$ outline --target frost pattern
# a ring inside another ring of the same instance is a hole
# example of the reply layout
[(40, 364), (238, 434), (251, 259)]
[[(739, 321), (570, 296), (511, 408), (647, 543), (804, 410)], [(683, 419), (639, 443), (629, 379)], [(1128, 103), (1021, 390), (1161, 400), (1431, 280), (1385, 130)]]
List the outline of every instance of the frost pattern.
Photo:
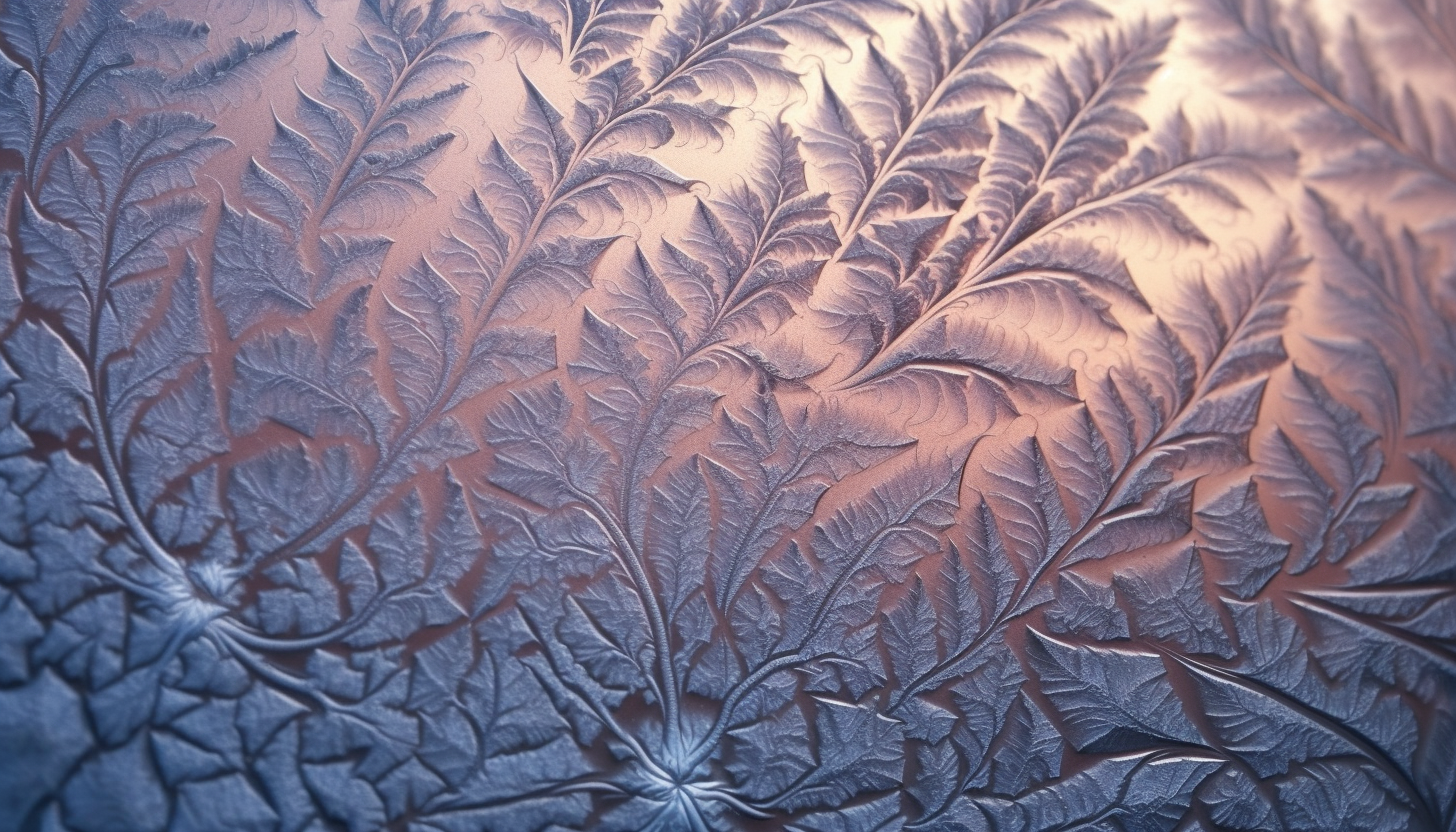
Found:
[(33, 830), (672, 830), (1443, 830), (1456, 828), (1456, 256), (1456, 10), (1439, 0), (1379, 0), (1380, 16), (1293, 0), (1189, 0), (1174, 5), (1081, 0), (382, 0), (216, 4), (25, 0), (0, 12), (0, 714), (0, 828)]

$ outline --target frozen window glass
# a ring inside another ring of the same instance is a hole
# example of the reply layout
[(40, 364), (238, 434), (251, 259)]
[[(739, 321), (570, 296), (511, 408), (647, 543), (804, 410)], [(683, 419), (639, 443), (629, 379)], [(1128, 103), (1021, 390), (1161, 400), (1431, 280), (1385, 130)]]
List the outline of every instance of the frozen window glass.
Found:
[(1456, 817), (1456, 5), (1431, 0), (7, 0), (0, 16), (0, 832), (740, 830), (975, 832), (981, 830), (1452, 830)]

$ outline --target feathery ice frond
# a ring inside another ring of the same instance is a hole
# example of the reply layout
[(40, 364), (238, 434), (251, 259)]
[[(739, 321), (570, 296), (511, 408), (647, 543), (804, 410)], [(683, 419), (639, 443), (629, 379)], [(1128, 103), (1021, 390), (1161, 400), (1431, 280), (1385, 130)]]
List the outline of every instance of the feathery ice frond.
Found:
[(506, 39), (511, 51), (529, 48), (553, 51), (580, 74), (588, 74), (629, 54), (640, 42), (662, 7), (656, 0), (566, 0), (536, 6), (502, 1), (490, 17), (497, 33)]
[(470, 16), (433, 3), (423, 10), (403, 3), (384, 3), (360, 11), (365, 19), (359, 40), (348, 49), (344, 60), (328, 54), (324, 77), (316, 97), (300, 90), (293, 120), (274, 117), (274, 134), (265, 160), (253, 157), (242, 180), (243, 205), (226, 210), (213, 257), (218, 301), (235, 336), (269, 307), (299, 313), (343, 286), (377, 277), (390, 240), (360, 231), (381, 231), (400, 218), (414, 197), (431, 195), (423, 179), (454, 134), (435, 127), (457, 102), (466, 85), (458, 79), (467, 65), (460, 55), (487, 35)]
[(185, 52), (208, 34), (205, 26), (183, 19), (171, 19), (158, 12), (133, 16), (124, 2), (87, 3), (71, 17), (63, 0), (45, 0), (35, 3), (9, 5), (0, 15), (5, 81), (0, 97), (8, 116), (0, 130), (0, 145), (23, 155), (26, 189), (36, 188), (60, 145), (97, 117), (131, 106), (145, 110), (148, 97), (164, 87), (172, 56)]
[(693, 100), (707, 95), (718, 100), (730, 100), (767, 89), (795, 89), (799, 74), (785, 63), (789, 44), (842, 54), (849, 48), (847, 37), (874, 33), (872, 14), (902, 11), (887, 0), (855, 0), (846, 3), (821, 0), (692, 0), (681, 5), (660, 35), (648, 41), (639, 60), (643, 85), (651, 95), (662, 93), (678, 100)]
[[(1239, 192), (1230, 187), (1245, 179), (1261, 185), (1264, 173), (1278, 169), (1283, 157), (1242, 149), (1238, 143), (1189, 141), (1190, 124), (1178, 117), (1134, 152), (1125, 139), (1102, 136), (1097, 145), (1123, 149), (1119, 159), (1096, 153), (1082, 162), (1092, 166), (1081, 186), (1070, 184), (1066, 203), (1052, 196), (1008, 203), (1017, 206), (1001, 228), (981, 225), (987, 214), (976, 214), (921, 263), (913, 277), (888, 292), (857, 291), (848, 302), (862, 305), (872, 301), (878, 309), (848, 314), (871, 322), (862, 365), (838, 387), (858, 388), (926, 360), (976, 369), (994, 357), (983, 349), (964, 349), (977, 340), (950, 335), (959, 327), (973, 327), (976, 316), (995, 317), (1006, 298), (1032, 320), (1043, 320), (1034, 311), (1038, 296), (1053, 289), (1065, 298), (1058, 307), (1114, 332), (1124, 325), (1103, 311), (1112, 303), (1147, 305), (1120, 258), (1101, 253), (1081, 235), (1094, 229), (1133, 230), (1168, 237), (1175, 241), (1207, 242), (1204, 235), (1174, 198), (1179, 195), (1233, 208), (1243, 206)], [(1011, 378), (1044, 385), (1048, 380), (1014, 367)], [(1102, 130), (1098, 127), (1086, 126), (1061, 133), (1060, 148), (1073, 143), (1078, 130)], [(1040, 156), (1039, 170), (1056, 170), (1056, 154)], [(983, 191), (994, 204), (995, 185), (987, 182)], [(1021, 149), (1042, 147), (1034, 141)]]
[[(1298, 126), (1309, 145), (1324, 156), (1324, 165), (1328, 174), (1352, 180), (1378, 180), (1371, 172), (1382, 168), (1405, 172), (1413, 178), (1396, 193), (1456, 194), (1456, 121), (1452, 102), (1438, 95), (1456, 75), (1456, 43), (1451, 39), (1449, 14), (1442, 16), (1438, 4), (1415, 0), (1386, 3), (1393, 14), (1407, 13), (1436, 43), (1440, 54), (1432, 71), (1443, 80), (1428, 86), (1409, 81), (1397, 81), (1380, 65), (1377, 42), (1350, 16), (1336, 24), (1325, 20), (1310, 3), (1297, 3), (1287, 6), (1263, 0), (1220, 0), (1217, 11), (1235, 32), (1206, 47), (1213, 61), (1227, 72), (1246, 76), (1241, 94), (1265, 106), (1287, 111), (1294, 104), (1303, 115)], [(1268, 68), (1263, 76), (1248, 76), (1251, 61)]]

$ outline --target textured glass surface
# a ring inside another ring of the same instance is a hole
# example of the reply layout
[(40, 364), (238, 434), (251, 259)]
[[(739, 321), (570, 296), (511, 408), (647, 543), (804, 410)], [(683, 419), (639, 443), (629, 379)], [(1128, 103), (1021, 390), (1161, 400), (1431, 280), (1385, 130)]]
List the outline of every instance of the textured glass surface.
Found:
[(639, 830), (1186, 830), (1456, 830), (1456, 8), (1447, 0), (438, 0), (4, 0), (0, 18), (0, 832)]

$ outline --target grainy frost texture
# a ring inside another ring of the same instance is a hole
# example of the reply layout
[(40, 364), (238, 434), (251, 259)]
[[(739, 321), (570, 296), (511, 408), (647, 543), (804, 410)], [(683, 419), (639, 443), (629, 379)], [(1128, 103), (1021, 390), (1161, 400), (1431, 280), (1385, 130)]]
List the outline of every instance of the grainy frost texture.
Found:
[(0, 830), (347, 832), (1183, 830), (1456, 830), (1456, 5), (1449, 0), (158, 0), (3, 0), (0, 24)]

